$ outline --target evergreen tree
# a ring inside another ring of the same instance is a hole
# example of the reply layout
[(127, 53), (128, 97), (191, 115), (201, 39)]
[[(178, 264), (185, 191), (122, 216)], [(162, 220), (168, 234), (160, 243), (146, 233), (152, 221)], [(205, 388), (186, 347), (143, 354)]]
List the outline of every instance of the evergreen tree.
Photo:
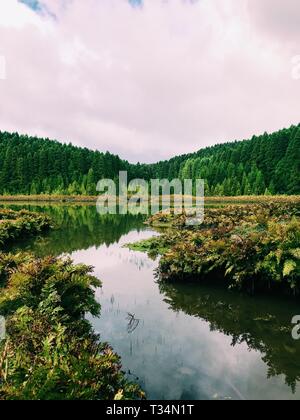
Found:
[(236, 141), (232, 143), (220, 144), (202, 149), (195, 153), (180, 156), (153, 164), (131, 164), (110, 153), (90, 150), (41, 138), (24, 136), (17, 133), (0, 132), (0, 194), (38, 194), (42, 193), (71, 194), (96, 194), (96, 184), (100, 179), (109, 178), (117, 181), (119, 171), (128, 171), (128, 180), (136, 178), (153, 179), (157, 178), (205, 179), (206, 193), (218, 195), (269, 194), (300, 194), (300, 124), (271, 134), (265, 133), (261, 136), (253, 136), (251, 140)]

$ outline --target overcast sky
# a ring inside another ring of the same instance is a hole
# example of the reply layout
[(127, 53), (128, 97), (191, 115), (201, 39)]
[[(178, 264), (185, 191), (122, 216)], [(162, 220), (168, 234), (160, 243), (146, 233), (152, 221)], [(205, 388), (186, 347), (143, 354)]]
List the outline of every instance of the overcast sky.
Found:
[(103, 151), (109, 150), (133, 162), (140, 161), (149, 162), (197, 150), (207, 145), (249, 137), (253, 135), (299, 123), (300, 72), (295, 71), (300, 54), (300, 0), (145, 0), (140, 6), (138, 1), (116, 0), (25, 0), (0, 0), (0, 79), (6, 61), (6, 79), (0, 81), (0, 129), (48, 137)]

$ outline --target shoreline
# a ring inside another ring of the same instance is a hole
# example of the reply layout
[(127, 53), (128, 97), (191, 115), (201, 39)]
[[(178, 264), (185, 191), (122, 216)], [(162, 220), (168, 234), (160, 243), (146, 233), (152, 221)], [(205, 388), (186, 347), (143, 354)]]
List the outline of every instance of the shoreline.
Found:
[[(6, 196), (0, 196), (0, 203), (10, 203), (18, 202), (23, 203), (37, 202), (52, 203), (50, 202), (67, 204), (70, 203), (95, 203), (100, 196), (72, 195), (8, 195)], [(300, 195), (278, 195), (270, 196), (258, 195), (256, 196), (253, 195), (249, 196), (211, 196), (205, 197), (205, 203), (242, 203), (263, 202), (278, 201), (282, 202), (292, 200), (300, 200)]]

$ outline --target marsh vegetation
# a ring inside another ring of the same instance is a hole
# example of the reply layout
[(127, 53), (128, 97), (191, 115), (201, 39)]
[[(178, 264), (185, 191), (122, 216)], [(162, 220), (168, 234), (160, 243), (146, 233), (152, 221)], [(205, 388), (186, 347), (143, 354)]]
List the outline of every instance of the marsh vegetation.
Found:
[[(213, 276), (197, 278), (167, 279), (157, 282), (154, 274), (160, 263), (154, 256), (162, 242), (157, 233), (173, 238), (173, 234), (180, 236), (199, 234), (198, 229), (187, 228), (178, 215), (167, 217), (168, 227), (160, 228), (147, 225), (141, 216), (99, 216), (94, 205), (72, 203), (62, 204), (35, 203), (26, 206), (27, 211), (49, 216), (56, 228), (7, 243), (5, 250), (8, 260), (6, 281), (10, 281), (10, 271), (28, 275), (28, 265), (43, 267), (44, 276), (39, 283), (30, 269), (29, 284), (53, 291), (52, 284), (59, 295), (73, 296), (72, 288), (77, 287), (68, 271), (86, 279), (87, 284), (96, 281), (93, 276), (102, 280), (102, 287), (92, 286), (91, 291), (80, 288), (81, 301), (91, 303), (96, 311), (101, 303), (101, 315), (87, 314), (69, 322), (60, 319), (61, 315), (71, 315), (65, 304), (50, 329), (45, 328), (45, 338), (59, 322), (65, 330), (62, 347), (55, 348), (56, 339), (46, 356), (33, 334), (35, 353), (33, 358), (36, 368), (26, 390), (27, 396), (33, 393), (41, 398), (73, 398), (87, 399), (111, 396), (109, 389), (94, 370), (99, 360), (107, 361), (106, 348), (110, 353), (110, 368), (119, 366), (121, 355), (122, 369), (116, 368), (119, 387), (123, 390), (123, 398), (138, 398), (142, 396), (135, 384), (144, 390), (150, 399), (300, 399), (299, 341), (292, 340), (291, 318), (299, 311), (299, 300), (283, 296), (282, 288), (276, 297), (267, 287), (267, 293), (258, 293), (257, 281), (253, 298), (250, 280), (249, 293), (243, 293), (238, 285), (228, 291), (226, 280), (222, 276), (217, 279)], [(289, 207), (292, 212), (282, 211), (283, 196), (273, 205), (274, 198), (255, 199), (211, 199), (206, 204), (206, 213), (216, 220), (230, 204), (232, 214), (238, 213), (243, 222), (252, 226), (256, 210), (250, 215), (248, 205), (271, 209), (278, 226), (299, 217), (298, 204)], [(28, 312), (23, 313), (23, 302), (35, 313), (37, 303), (41, 298), (43, 311), (48, 307), (53, 311), (60, 305), (46, 292), (32, 300), (20, 302), (21, 315), (18, 311), (8, 315), (8, 332), (19, 328), (20, 320), (27, 322), (26, 338), (31, 338), (29, 331), (36, 328)], [(82, 332), (90, 344), (85, 349), (82, 343), (78, 349), (84, 356), (84, 366), (91, 371), (99, 384), (92, 396), (94, 383), (91, 377), (87, 378), (87, 387), (77, 387), (73, 374), (78, 377), (79, 353), (71, 349), (72, 359), (64, 358), (65, 337), (71, 346)], [(61, 382), (36, 390), (32, 385), (38, 376), (46, 377), (44, 366), (50, 367), (50, 360), (55, 361), (55, 369), (49, 369), (49, 377), (57, 375)], [(155, 234), (152, 259), (144, 253), (129, 250), (123, 245), (144, 239), (147, 243)], [(17, 369), (10, 374), (5, 398), (20, 398), (22, 388), (16, 375), (20, 373)], [(91, 366), (85, 357), (92, 347), (96, 336), (100, 358), (90, 358)], [(17, 303), (9, 297), (10, 286), (3, 289), (4, 308), (8, 309)], [(52, 270), (65, 278), (71, 290), (66, 291), (62, 282), (53, 283)], [(20, 352), (23, 358), (23, 369), (27, 368), (27, 349), (21, 345)], [(26, 205), (14, 203), (3, 206), (16, 211)], [(163, 255), (174, 245), (166, 243), (159, 252)], [(203, 231), (216, 229), (208, 219)], [(287, 282), (285, 290), (289, 294), (294, 293)], [(14, 352), (18, 350), (16, 341), (11, 343)], [(178, 219), (176, 229), (172, 228), (174, 217)], [(71, 393), (73, 384), (78, 392), (77, 396)], [(116, 377), (110, 378), (110, 369), (105, 378), (114, 381)], [(62, 366), (55, 360), (65, 360), (66, 364)], [(95, 266), (93, 274), (89, 270), (90, 264)], [(56, 392), (62, 382), (62, 393)], [(156, 222), (160, 225), (165, 224), (163, 219)], [(247, 213), (239, 207), (248, 207)], [(11, 293), (16, 290), (12, 283)], [(14, 261), (18, 254), (21, 260)], [(68, 376), (65, 369), (73, 375)], [(49, 261), (48, 255), (54, 255)], [(43, 366), (38, 364), (43, 359)], [(117, 391), (118, 398), (122, 395)]]
[(260, 290), (279, 290), (299, 296), (300, 284), (300, 199), (295, 197), (278, 202), (273, 201), (240, 205), (226, 205), (222, 207), (206, 209), (204, 221), (201, 225), (192, 227), (187, 225), (188, 217), (185, 213), (178, 215), (173, 212), (158, 213), (150, 218), (147, 222), (150, 226), (167, 229), (160, 236), (135, 244), (129, 244), (129, 248), (148, 252), (150, 256), (161, 255), (158, 271), (159, 280), (168, 282), (181, 281), (220, 281), (230, 288), (234, 287), (254, 293)]
[[(100, 305), (95, 298), (95, 288), (101, 287), (101, 282), (92, 275), (92, 267), (85, 265), (74, 265), (70, 258), (38, 257), (26, 252), (10, 253), (0, 252), (0, 315), (6, 319), (6, 338), (0, 342), (0, 399), (25, 400), (63, 400), (120, 399), (140, 399), (145, 397), (138, 385), (129, 382), (122, 371), (120, 358), (108, 344), (102, 343), (90, 324), (85, 318), (88, 313), (95, 317), (100, 315)], [(50, 217), (45, 214), (28, 212), (24, 210), (19, 212), (5, 209), (0, 211), (0, 232), (1, 244), (6, 244), (26, 236), (36, 234), (50, 228), (52, 223)]]

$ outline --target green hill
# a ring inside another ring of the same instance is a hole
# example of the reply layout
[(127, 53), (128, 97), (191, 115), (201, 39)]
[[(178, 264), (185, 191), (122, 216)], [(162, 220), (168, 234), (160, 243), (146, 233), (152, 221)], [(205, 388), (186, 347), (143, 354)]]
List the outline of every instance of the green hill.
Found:
[(42, 193), (71, 194), (95, 194), (95, 183), (102, 178), (111, 178), (117, 180), (119, 170), (127, 170), (130, 178), (142, 178), (146, 179), (157, 178), (203, 178), (206, 182), (206, 195), (225, 195), (296, 194), (300, 194), (300, 124), (271, 134), (266, 133), (260, 136), (253, 136), (251, 140), (236, 141), (202, 149), (196, 153), (174, 157), (169, 160), (151, 164), (131, 164), (118, 156), (77, 147), (70, 144), (62, 144), (56, 141), (21, 135), (17, 133), (0, 132), (0, 194), (38, 194)]

